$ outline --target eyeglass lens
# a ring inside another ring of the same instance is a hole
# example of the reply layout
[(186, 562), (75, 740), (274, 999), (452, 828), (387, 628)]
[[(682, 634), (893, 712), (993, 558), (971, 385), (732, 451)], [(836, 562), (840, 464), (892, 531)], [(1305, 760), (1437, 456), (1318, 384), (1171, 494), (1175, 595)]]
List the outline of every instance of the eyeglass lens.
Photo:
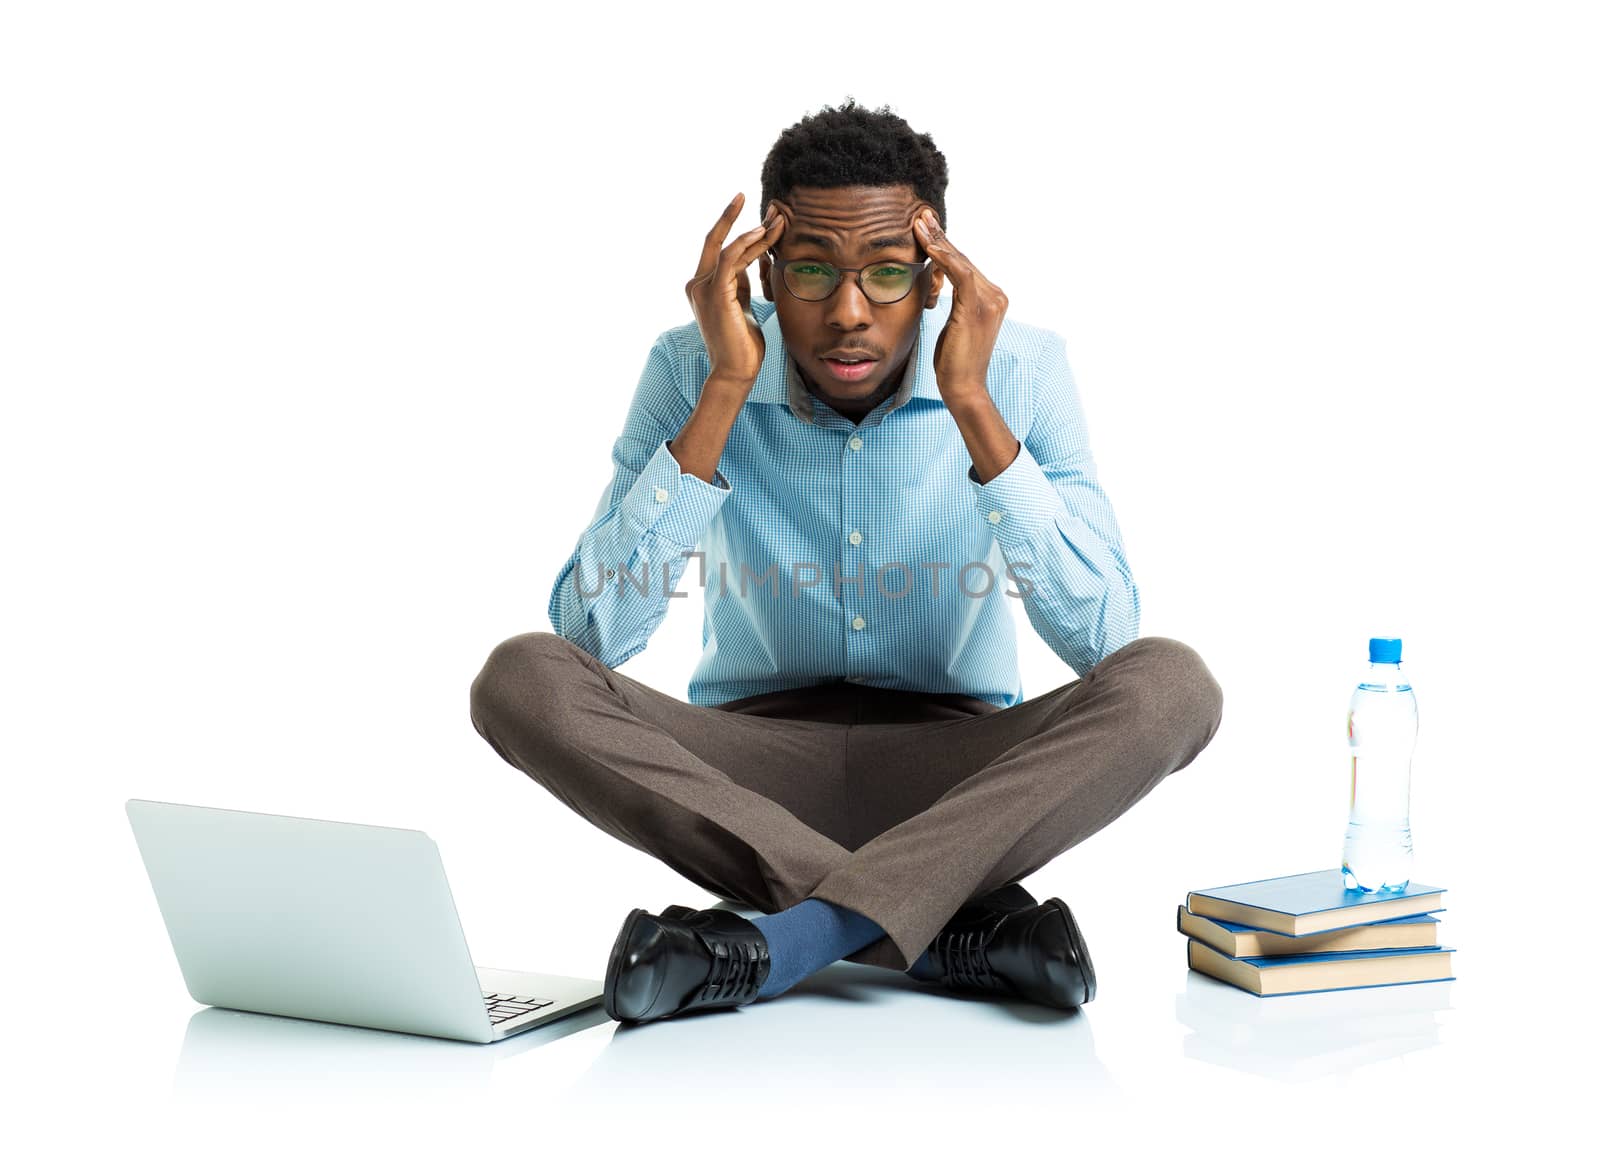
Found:
[[(859, 272), (859, 281), (864, 294), (875, 303), (892, 303), (904, 298), (912, 288), (918, 268), (914, 266), (891, 262), (872, 264)], [(787, 264), (784, 269), (785, 283), (798, 298), (809, 301), (819, 301), (830, 296), (843, 277), (837, 269), (825, 262), (808, 260)]]

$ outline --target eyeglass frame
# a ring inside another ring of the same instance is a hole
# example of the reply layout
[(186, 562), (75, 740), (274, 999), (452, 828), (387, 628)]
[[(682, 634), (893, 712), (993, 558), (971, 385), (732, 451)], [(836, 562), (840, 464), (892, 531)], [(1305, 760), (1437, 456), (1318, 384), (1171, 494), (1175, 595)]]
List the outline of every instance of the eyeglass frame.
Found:
[[(783, 284), (786, 291), (795, 299), (808, 303), (825, 301), (833, 296), (845, 280), (847, 273), (854, 273), (863, 297), (875, 306), (891, 306), (903, 302), (915, 289), (920, 278), (930, 262), (927, 257), (916, 263), (901, 260), (889, 259), (873, 262), (859, 268), (840, 268), (826, 260), (812, 257), (789, 260), (780, 257), (769, 247), (766, 254), (773, 260), (773, 270)], [(881, 265), (894, 265), (916, 268), (905, 294), (895, 300), (882, 302), (874, 300), (865, 290), (861, 277), (862, 272)], [(826, 295), (817, 299), (808, 299), (797, 295), (783, 274), (783, 269), (790, 264), (805, 262), (820, 264), (834, 269), (837, 274), (833, 286)]]

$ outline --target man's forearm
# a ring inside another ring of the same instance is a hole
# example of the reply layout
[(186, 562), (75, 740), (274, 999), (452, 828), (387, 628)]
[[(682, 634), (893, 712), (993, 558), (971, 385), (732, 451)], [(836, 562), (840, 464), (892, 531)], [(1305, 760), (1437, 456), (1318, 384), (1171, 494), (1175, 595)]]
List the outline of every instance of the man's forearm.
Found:
[(714, 375), (707, 379), (695, 408), (679, 432), (668, 444), (668, 449), (677, 461), (682, 472), (694, 475), (706, 483), (713, 483), (717, 464), (721, 457), (733, 425), (754, 383), (721, 380)]
[(987, 483), (1008, 468), (1020, 452), (1020, 442), (1010, 429), (986, 389), (980, 386), (962, 391), (951, 389), (945, 396), (946, 404), (957, 424), (967, 448), (980, 483)]

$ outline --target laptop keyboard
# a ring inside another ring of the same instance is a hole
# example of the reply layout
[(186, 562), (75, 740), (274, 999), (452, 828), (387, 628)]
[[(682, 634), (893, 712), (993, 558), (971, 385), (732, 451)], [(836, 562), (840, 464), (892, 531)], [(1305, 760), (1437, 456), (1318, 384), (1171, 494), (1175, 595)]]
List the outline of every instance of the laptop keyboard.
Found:
[(534, 996), (513, 996), (496, 993), (483, 995), (485, 1005), (492, 1023), (497, 1024), (502, 1022), (518, 1020), (531, 1013), (550, 1005), (555, 1001)]

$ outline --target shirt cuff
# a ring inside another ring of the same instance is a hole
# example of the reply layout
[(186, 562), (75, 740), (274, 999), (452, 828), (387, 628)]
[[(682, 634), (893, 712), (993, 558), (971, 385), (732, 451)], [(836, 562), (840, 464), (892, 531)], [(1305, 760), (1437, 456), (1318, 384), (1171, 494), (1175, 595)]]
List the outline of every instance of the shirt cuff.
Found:
[(714, 472), (714, 483), (707, 483), (697, 476), (683, 472), (664, 440), (658, 447), (622, 502), (622, 515), (642, 532), (652, 532), (683, 547), (691, 547), (697, 543), (731, 491), (730, 486), (719, 470)]
[(1060, 495), (1023, 443), (1015, 459), (999, 474), (986, 483), (979, 482), (975, 468), (969, 467), (968, 477), (975, 491), (978, 514), (988, 523), (1003, 549), (1007, 544), (1027, 542), (1043, 530), (1056, 524), (1064, 505)]

